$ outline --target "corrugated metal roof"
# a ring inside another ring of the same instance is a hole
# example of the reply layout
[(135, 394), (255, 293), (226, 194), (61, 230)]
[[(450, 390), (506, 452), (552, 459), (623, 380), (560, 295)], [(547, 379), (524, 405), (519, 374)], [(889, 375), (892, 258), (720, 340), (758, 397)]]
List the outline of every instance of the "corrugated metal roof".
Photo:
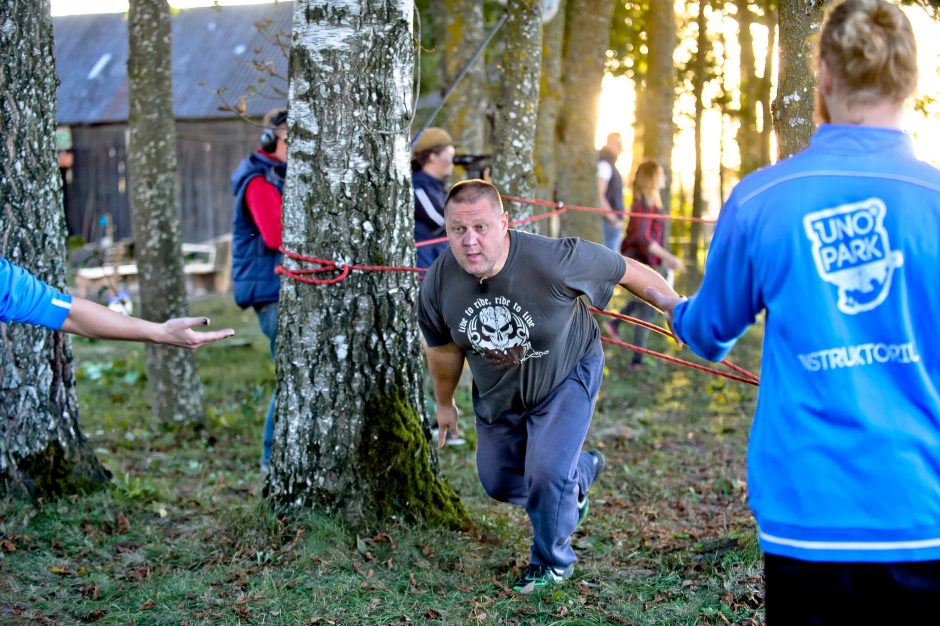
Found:
[[(193, 119), (229, 117), (233, 114), (218, 110), (224, 104), (215, 90), (224, 89), (223, 96), (231, 106), (238, 102), (239, 96), (256, 92), (246, 97), (247, 115), (260, 116), (275, 107), (286, 105), (287, 54), (270, 39), (279, 34), (288, 45), (294, 3), (286, 1), (266, 4), (182, 9), (172, 17), (174, 110), (177, 119)], [(103, 14), (54, 17), (56, 65), (61, 84), (57, 92), (58, 124), (85, 124), (126, 121), (128, 114), (128, 86), (127, 71), (128, 41), (126, 14)], [(270, 63), (280, 79), (270, 79), (255, 67), (256, 63)], [(267, 82), (261, 85), (257, 82), (263, 77)]]

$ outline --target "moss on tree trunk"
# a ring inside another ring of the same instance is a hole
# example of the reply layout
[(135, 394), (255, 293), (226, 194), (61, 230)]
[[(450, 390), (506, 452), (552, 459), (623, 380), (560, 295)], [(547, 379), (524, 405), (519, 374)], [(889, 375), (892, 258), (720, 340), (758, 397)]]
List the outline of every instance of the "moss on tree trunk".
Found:
[(419, 417), (403, 392), (385, 395), (377, 395), (368, 399), (365, 406), (365, 418), (358, 449), (359, 468), (362, 473), (363, 487), (371, 493), (365, 500), (374, 510), (365, 514), (364, 519), (389, 520), (405, 511), (406, 521), (453, 528), (464, 528), (470, 523), (467, 513), (454, 490), (434, 474), (428, 462), (430, 454), (428, 440), (420, 425)]

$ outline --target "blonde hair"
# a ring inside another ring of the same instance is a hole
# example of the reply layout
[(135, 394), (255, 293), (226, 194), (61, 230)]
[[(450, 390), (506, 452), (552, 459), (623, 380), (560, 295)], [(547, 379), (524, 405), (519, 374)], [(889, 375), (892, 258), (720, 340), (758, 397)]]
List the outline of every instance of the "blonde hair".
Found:
[(847, 0), (828, 11), (818, 43), (817, 60), (825, 62), (839, 89), (845, 92), (849, 104), (869, 104), (887, 99), (899, 102), (910, 96), (916, 88), (918, 74), (916, 44), (910, 21), (898, 6), (886, 0)]
[(634, 198), (638, 198), (644, 200), (647, 204), (658, 208), (662, 208), (662, 200), (660, 192), (658, 177), (662, 171), (664, 175), (663, 169), (655, 160), (646, 160), (639, 165), (634, 176), (632, 189)]

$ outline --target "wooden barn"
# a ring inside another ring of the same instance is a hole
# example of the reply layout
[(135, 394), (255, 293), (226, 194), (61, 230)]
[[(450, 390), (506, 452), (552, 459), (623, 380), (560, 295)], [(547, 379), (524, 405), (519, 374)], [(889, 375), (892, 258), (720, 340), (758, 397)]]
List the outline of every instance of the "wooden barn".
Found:
[[(270, 109), (286, 106), (287, 47), (291, 27), (293, 2), (267, 4), (184, 9), (174, 13), (172, 21), (174, 112), (176, 123), (183, 242), (201, 242), (230, 233), (233, 199), (228, 178), (244, 155), (258, 148), (259, 120)], [(109, 229), (115, 241), (133, 237), (127, 162), (128, 126), (127, 23), (125, 14), (58, 16), (54, 21), (56, 65), (61, 83), (57, 95), (58, 146), (65, 184), (65, 203), (69, 232), (88, 241), (99, 241)], [(255, 120), (253, 125), (225, 108), (237, 106), (244, 95), (244, 115)]]

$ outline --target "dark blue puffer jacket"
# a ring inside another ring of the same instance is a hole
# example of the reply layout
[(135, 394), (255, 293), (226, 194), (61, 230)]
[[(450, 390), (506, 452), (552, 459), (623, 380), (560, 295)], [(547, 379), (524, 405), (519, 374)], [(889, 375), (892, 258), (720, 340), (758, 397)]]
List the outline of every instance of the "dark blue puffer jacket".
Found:
[(235, 199), (233, 219), (232, 260), (232, 285), (235, 301), (241, 308), (255, 307), (278, 300), (280, 277), (274, 272), (282, 257), (279, 252), (266, 246), (245, 202), (246, 188), (252, 179), (261, 176), (282, 192), (286, 173), (286, 164), (256, 151), (243, 160), (231, 177), (231, 184)]

